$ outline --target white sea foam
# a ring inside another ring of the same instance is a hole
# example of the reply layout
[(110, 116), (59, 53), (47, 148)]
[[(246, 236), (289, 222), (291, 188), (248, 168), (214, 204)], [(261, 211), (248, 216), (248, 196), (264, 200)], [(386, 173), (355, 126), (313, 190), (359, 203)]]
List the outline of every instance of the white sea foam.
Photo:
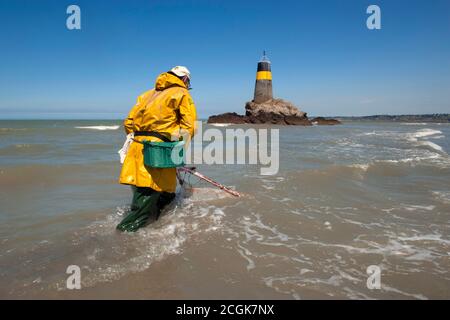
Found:
[(77, 126), (74, 128), (81, 129), (98, 130), (104, 131), (105, 130), (115, 130), (119, 129), (120, 126), (119, 125), (115, 125), (113, 126)]
[(432, 138), (438, 137), (437, 135), (443, 136), (442, 135), (442, 131), (427, 128), (416, 131), (416, 132), (412, 133), (407, 133), (405, 137), (409, 141), (415, 143), (416, 146), (421, 147), (427, 147), (425, 148), (430, 149), (434, 152), (441, 153), (439, 154), (445, 153), (445, 152), (441, 146), (437, 144), (427, 140), (420, 140), (418, 139), (429, 138), (434, 139)]
[(435, 135), (438, 134), (442, 134), (442, 132), (441, 131), (427, 128), (416, 131), (415, 133), (409, 134), (409, 137), (413, 139), (422, 138)]
[(233, 124), (230, 123), (213, 123), (209, 124), (209, 125), (217, 127), (227, 127)]
[[(115, 214), (107, 216), (106, 220), (97, 221), (81, 231), (72, 241), (73, 245), (90, 245), (85, 242), (87, 233), (90, 239), (95, 239), (99, 245), (86, 250), (86, 259), (84, 264), (90, 274), (83, 278), (83, 286), (89, 287), (101, 282), (117, 280), (127, 274), (144, 271), (150, 267), (154, 262), (159, 261), (170, 255), (175, 255), (181, 253), (185, 242), (189, 239), (193, 241), (203, 241), (199, 234), (215, 232), (221, 227), (225, 213), (223, 209), (212, 205), (206, 206), (199, 206), (188, 198), (178, 195), (175, 203), (171, 204), (161, 218), (150, 227), (140, 229), (134, 233), (117, 234), (115, 227), (125, 213), (127, 207), (117, 207)], [(64, 291), (64, 286), (57, 284), (57, 288)], [(105, 249), (98, 250), (99, 246)]]
[[(420, 212), (427, 211), (432, 211), (437, 207), (433, 205), (417, 205), (399, 204), (401, 205), (390, 208), (385, 209), (381, 209), (382, 212), (390, 213), (394, 211), (405, 211), (405, 210), (409, 212), (422, 211)], [(392, 218), (396, 215), (391, 215)]]
[(387, 286), (383, 284), (382, 286), (382, 290), (385, 291), (397, 293), (402, 295), (414, 298), (420, 300), (428, 300), (428, 298), (421, 294), (413, 294), (407, 293), (405, 292), (389, 286)]
[(272, 177), (265, 176), (264, 178), (261, 178), (262, 183), (261, 186), (266, 189), (268, 190), (272, 190), (276, 189), (276, 185), (281, 182), (283, 182), (285, 178), (283, 177), (276, 176)]
[[(407, 244), (410, 239), (406, 237), (402, 239), (395, 235), (389, 239), (387, 244), (383, 244), (372, 241), (362, 240), (358, 240), (359, 245), (357, 246), (346, 244), (340, 244), (324, 243), (319, 241), (309, 240), (308, 243), (318, 246), (341, 248), (351, 254), (377, 254), (385, 256), (404, 256), (417, 261), (425, 257), (429, 260), (435, 258), (428, 249)], [(433, 238), (433, 241), (440, 241), (437, 239)]]
[(430, 160), (437, 159), (441, 157), (439, 154), (431, 154), (433, 155), (421, 157), (417, 156), (418, 157), (407, 158), (395, 160), (379, 160), (376, 162), (385, 163), (413, 163), (417, 162), (418, 163), (424, 160)]
[(450, 204), (450, 191), (432, 191), (432, 196), (433, 194), (434, 199), (442, 203), (446, 204)]
[(0, 132), (6, 132), (21, 131), (25, 131), (28, 129), (24, 128), (0, 128)]
[(425, 154), (423, 151), (413, 153), (412, 155), (417, 154), (421, 154), (419, 155), (406, 158), (397, 159), (375, 160), (372, 162), (365, 164), (356, 164), (348, 165), (348, 167), (358, 169), (363, 172), (367, 172), (372, 166), (379, 164), (408, 164), (415, 165), (423, 163), (431, 163), (442, 167), (447, 167), (448, 158), (442, 156), (447, 154), (440, 146), (429, 141), (419, 141), (418, 144), (419, 145), (428, 147)]
[(422, 146), (425, 146), (430, 148), (436, 151), (440, 152), (444, 152), (443, 148), (437, 144), (429, 141), (420, 141), (420, 143), (418, 143)]
[(247, 270), (249, 271), (255, 268), (255, 264), (254, 260), (249, 257), (253, 255), (252, 254), (249, 250), (242, 246), (239, 243), (237, 244), (240, 249), (237, 249), (238, 253), (246, 260), (247, 260)]
[(205, 188), (195, 188), (183, 189), (182, 194), (183, 198), (189, 198), (189, 201), (194, 202), (201, 202), (210, 201), (228, 198), (233, 198), (233, 196), (219, 189), (211, 188), (203, 187)]
[(435, 206), (433, 205), (426, 206), (420, 205), (407, 205), (403, 206), (403, 209), (409, 211), (416, 211), (420, 210), (431, 211), (435, 209)]
[(354, 164), (349, 166), (350, 167), (360, 169), (363, 171), (367, 171), (369, 169), (370, 165), (371, 164)]
[(399, 240), (409, 242), (413, 242), (430, 241), (439, 242), (439, 243), (448, 245), (450, 244), (450, 240), (444, 239), (442, 239), (442, 235), (436, 234), (427, 234), (425, 235), (417, 235), (409, 237), (398, 237)]

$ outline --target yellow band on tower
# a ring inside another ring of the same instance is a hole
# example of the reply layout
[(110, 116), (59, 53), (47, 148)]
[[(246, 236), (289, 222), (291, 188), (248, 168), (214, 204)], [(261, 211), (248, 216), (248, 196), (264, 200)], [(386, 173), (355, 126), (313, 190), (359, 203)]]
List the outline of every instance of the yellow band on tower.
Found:
[(272, 76), (271, 71), (258, 71), (256, 76), (256, 80), (272, 80)]

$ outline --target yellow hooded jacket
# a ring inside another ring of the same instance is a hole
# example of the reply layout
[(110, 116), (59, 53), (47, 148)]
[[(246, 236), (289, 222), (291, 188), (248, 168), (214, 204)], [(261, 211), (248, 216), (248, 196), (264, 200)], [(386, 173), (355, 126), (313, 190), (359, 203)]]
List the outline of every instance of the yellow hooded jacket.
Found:
[[(142, 131), (155, 131), (161, 133), (169, 138), (179, 135), (181, 129), (186, 129), (192, 138), (195, 132), (196, 110), (192, 99), (183, 81), (177, 77), (169, 73), (162, 73), (156, 80), (155, 88), (144, 93), (138, 97), (136, 105), (131, 110), (127, 118), (124, 122), (124, 127), (127, 134), (131, 132)], [(134, 185), (138, 187), (149, 187), (157, 191), (175, 192), (176, 186), (176, 168), (166, 168), (162, 169), (154, 168), (150, 168), (144, 165), (143, 152), (143, 145), (134, 141), (130, 146), (121, 170), (120, 179), (121, 184)], [(162, 141), (155, 137), (139, 136), (134, 138), (137, 140)]]

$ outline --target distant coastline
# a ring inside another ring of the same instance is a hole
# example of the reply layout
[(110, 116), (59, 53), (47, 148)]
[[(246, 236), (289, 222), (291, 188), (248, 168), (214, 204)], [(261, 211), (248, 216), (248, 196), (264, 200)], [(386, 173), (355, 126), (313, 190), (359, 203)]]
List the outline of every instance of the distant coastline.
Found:
[(414, 115), (382, 115), (360, 116), (337, 116), (333, 118), (343, 121), (347, 120), (368, 121), (376, 121), (399, 122), (423, 122), (446, 123), (450, 123), (450, 114), (418, 114)]
[[(317, 122), (317, 119), (322, 119), (323, 124), (328, 124), (325, 122), (334, 121), (373, 121), (384, 122), (415, 123), (450, 123), (450, 114), (446, 113), (438, 113), (434, 114), (421, 114), (399, 115), (386, 115), (388, 114), (381, 115), (359, 116), (344, 116), (322, 117), (313, 117), (312, 122)], [(212, 122), (235, 123), (233, 119), (234, 116), (243, 117), (233, 113), (228, 113), (217, 116), (213, 116), (209, 117), (208, 122)], [(217, 120), (218, 117), (220, 121), (210, 121), (213, 120)]]
[[(381, 115), (359, 116), (337, 116), (330, 117), (328, 116), (322, 118), (326, 119), (336, 119), (342, 121), (375, 121), (398, 122), (423, 122), (446, 123), (450, 123), (450, 114), (426, 114), (404, 115)], [(49, 118), (42, 117), (30, 118), (25, 118), (21, 119), (17, 117), (0, 117), (0, 121), (4, 122), (7, 121), (123, 121), (123, 118), (119, 117), (115, 117), (107, 118), (109, 117), (75, 118)], [(202, 117), (197, 120), (203, 121), (207, 121), (208, 117)]]

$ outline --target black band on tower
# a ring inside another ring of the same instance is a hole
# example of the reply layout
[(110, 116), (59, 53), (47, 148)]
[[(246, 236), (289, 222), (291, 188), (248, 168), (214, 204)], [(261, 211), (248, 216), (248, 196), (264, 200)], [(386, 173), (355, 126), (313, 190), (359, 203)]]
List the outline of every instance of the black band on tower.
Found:
[(271, 71), (271, 68), (270, 63), (266, 62), (260, 62), (259, 61), (257, 70), (258, 72), (261, 71)]

